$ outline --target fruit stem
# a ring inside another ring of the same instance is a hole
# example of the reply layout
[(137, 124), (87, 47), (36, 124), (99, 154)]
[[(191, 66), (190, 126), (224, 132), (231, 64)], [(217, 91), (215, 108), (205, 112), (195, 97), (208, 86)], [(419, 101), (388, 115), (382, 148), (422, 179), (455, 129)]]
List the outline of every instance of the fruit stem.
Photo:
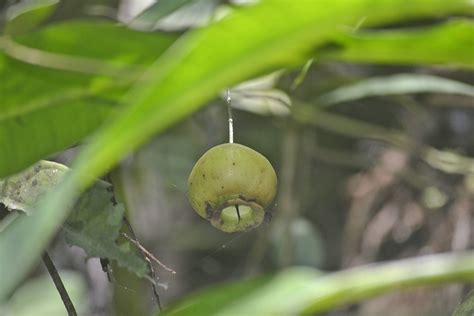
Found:
[(226, 98), (228, 115), (229, 133), (229, 143), (233, 143), (233, 120), (231, 106), (231, 101), (230, 90), (231, 89), (227, 88), (227, 94)]

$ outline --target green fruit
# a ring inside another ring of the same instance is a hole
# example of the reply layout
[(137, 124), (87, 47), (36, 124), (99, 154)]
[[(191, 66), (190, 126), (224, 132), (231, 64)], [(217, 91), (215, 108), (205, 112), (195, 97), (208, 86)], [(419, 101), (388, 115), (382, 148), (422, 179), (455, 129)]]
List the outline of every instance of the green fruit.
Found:
[(260, 225), (265, 217), (265, 210), (272, 202), (276, 194), (277, 186), (277, 176), (271, 164), (263, 155), (248, 147), (233, 143), (226, 143), (214, 147), (209, 150), (197, 161), (188, 179), (188, 198), (194, 210), (201, 216), (210, 221), (213, 226), (225, 232), (231, 232), (242, 231)]

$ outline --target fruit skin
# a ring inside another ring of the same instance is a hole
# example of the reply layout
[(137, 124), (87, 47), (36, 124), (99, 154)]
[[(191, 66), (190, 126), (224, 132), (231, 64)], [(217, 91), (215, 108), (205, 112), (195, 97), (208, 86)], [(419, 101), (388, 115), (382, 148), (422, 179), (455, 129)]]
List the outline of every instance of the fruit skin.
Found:
[[(243, 145), (234, 143), (226, 143), (211, 148), (197, 161), (190, 174), (188, 181), (188, 198), (194, 210), (201, 216), (210, 221), (213, 226), (227, 232), (242, 231), (260, 225), (265, 216), (265, 210), (271, 203), (276, 195), (277, 185), (277, 176), (270, 162), (262, 155), (256, 151)], [(238, 206), (240, 218), (237, 214), (237, 209), (231, 210)]]

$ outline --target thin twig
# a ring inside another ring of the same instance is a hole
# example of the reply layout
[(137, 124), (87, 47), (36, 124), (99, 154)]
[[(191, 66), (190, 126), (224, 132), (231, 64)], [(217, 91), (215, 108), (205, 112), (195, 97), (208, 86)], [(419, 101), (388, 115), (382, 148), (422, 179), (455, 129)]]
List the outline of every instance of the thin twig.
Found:
[(58, 291), (67, 311), (69, 316), (77, 316), (77, 313), (64, 285), (56, 268), (48, 253), (45, 251), (42, 258), (45, 265), (54, 283), (56, 288)]
[(131, 237), (127, 234), (126, 233), (122, 233), (122, 237), (123, 236), (128, 240), (131, 242), (149, 258), (151, 259), (159, 265), (164, 269), (169, 272), (173, 274), (176, 274), (176, 271), (168, 267), (164, 264), (151, 253), (145, 248), (136, 240)]
[[(156, 275), (155, 271), (151, 262), (144, 251), (140, 248), (139, 249), (140, 251), (145, 260), (150, 271), (150, 278), (151, 276), (153, 282), (151, 282), (152, 286), (153, 293), (158, 306), (160, 312), (162, 311), (162, 307), (160, 297), (155, 283)], [(137, 241), (137, 238), (133, 229), (133, 228), (130, 223), (126, 217), (123, 218), (125, 219), (123, 219), (127, 226), (129, 231), (132, 236), (133, 240)], [(130, 240), (129, 238), (126, 239)]]
[[(162, 307), (160, 297), (156, 286), (153, 282), (152, 284), (152, 287), (153, 293), (155, 297), (159, 310), (162, 311)], [(151, 263), (150, 259), (148, 257), (144, 256), (148, 266), (150, 270), (150, 274), (153, 279), (157, 278), (156, 277), (155, 271), (152, 264)]]
[(233, 119), (232, 115), (231, 102), (230, 89), (227, 89), (227, 94), (226, 98), (227, 106), (228, 117), (229, 131), (229, 143), (233, 143), (234, 142), (233, 135)]

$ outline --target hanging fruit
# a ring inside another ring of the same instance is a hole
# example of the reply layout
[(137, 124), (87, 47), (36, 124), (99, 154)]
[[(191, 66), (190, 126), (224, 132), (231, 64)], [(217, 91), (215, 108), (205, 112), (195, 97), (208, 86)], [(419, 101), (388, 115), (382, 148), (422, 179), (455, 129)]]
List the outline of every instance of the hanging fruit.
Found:
[(226, 232), (232, 232), (243, 231), (261, 224), (264, 220), (268, 208), (276, 195), (277, 185), (277, 176), (271, 164), (263, 155), (252, 149), (243, 145), (234, 143), (226, 143), (211, 148), (199, 159), (193, 168), (188, 180), (188, 198), (194, 210), (201, 216), (211, 222), (214, 227)]

